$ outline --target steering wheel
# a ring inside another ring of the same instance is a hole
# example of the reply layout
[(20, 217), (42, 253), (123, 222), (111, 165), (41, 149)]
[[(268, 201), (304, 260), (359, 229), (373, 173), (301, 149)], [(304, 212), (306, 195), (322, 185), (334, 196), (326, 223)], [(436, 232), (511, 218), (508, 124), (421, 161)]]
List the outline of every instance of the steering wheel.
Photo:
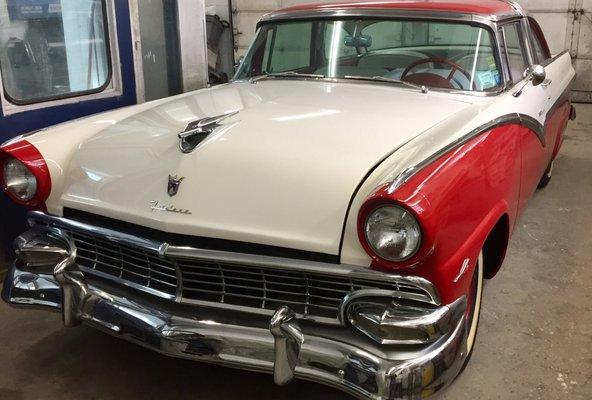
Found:
[[(454, 62), (448, 59), (440, 57), (429, 57), (427, 58), (418, 60), (410, 64), (403, 72), (400, 79), (411, 83), (420, 84), (427, 84), (434, 86), (455, 89), (451, 82), (456, 71), (460, 72), (471, 82), (471, 75), (463, 68)], [(451, 71), (447, 78), (444, 78), (438, 74), (427, 72), (412, 74), (408, 77), (410, 71), (420, 65), (428, 63), (445, 64), (451, 67)], [(477, 82), (473, 81), (473, 90), (477, 90), (476, 83)]]

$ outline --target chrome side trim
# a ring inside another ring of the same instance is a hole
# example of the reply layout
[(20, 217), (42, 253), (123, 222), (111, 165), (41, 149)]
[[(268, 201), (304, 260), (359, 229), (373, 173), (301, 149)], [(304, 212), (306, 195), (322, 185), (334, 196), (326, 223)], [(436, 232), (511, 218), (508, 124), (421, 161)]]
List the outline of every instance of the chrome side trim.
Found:
[(546, 67), (547, 66), (558, 59), (564, 55), (564, 54), (569, 53), (569, 50), (566, 49), (555, 55), (550, 58), (547, 59), (540, 63), (543, 67)]
[(445, 154), (456, 148), (461, 146), (481, 134), (494, 128), (511, 124), (517, 124), (525, 126), (534, 132), (544, 147), (545, 145), (544, 126), (534, 118), (524, 114), (512, 113), (497, 118), (472, 130), (472, 131), (438, 150), (420, 162), (414, 165), (409, 167), (403, 171), (393, 180), (388, 189), (389, 193), (393, 193), (395, 191), (421, 170)]

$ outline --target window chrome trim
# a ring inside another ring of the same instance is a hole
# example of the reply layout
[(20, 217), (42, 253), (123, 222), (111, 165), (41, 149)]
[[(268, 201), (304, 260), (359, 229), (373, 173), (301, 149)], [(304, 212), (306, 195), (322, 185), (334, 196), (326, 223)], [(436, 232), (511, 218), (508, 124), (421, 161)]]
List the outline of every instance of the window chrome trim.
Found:
[(397, 18), (442, 20), (474, 22), (486, 24), (493, 28), (496, 23), (507, 19), (524, 16), (520, 12), (516, 11), (489, 15), (484, 15), (449, 11), (427, 10), (395, 9), (363, 8), (339, 8), (335, 7), (328, 9), (300, 10), (296, 11), (276, 11), (262, 16), (257, 25), (258, 29), (264, 23), (280, 21), (286, 21), (304, 19), (345, 18), (367, 17), (376, 18)]
[[(508, 20), (519, 20), (525, 16), (518, 11), (487, 16), (465, 13), (439, 11), (363, 8), (353, 9), (349, 8), (339, 9), (338, 8), (325, 10), (283, 11), (269, 13), (263, 16), (257, 24), (255, 37), (245, 54), (250, 54), (260, 29), (264, 24), (271, 23), (312, 19), (361, 18), (374, 18), (418, 20), (445, 22), (458, 22), (479, 25), (488, 31), (493, 41), (494, 52), (500, 71), (502, 81), (498, 90), (489, 92), (439, 88), (430, 87), (429, 90), (445, 93), (487, 97), (496, 96), (509, 90), (512, 86), (507, 68), (507, 64), (504, 60), (500, 44), (500, 36), (498, 32), (499, 23)], [(337, 78), (316, 78), (315, 81), (338, 82), (347, 82), (351, 83), (356, 81)], [(237, 78), (243, 68), (238, 68), (231, 82), (240, 82), (249, 80)], [(372, 82), (365, 81), (361, 83), (372, 84)], [(386, 82), (378, 82), (383, 86)]]
[(41, 99), (32, 103), (22, 104), (17, 104), (10, 101), (5, 92), (2, 79), (0, 79), (0, 101), (3, 115), (7, 116), (20, 113), (25, 112), (81, 102), (121, 96), (122, 92), (121, 68), (117, 32), (117, 25), (114, 0), (104, 0), (106, 14), (104, 18), (107, 23), (106, 30), (108, 38), (109, 61), (111, 70), (110, 79), (104, 87), (102, 91), (89, 93), (84, 91), (67, 97), (45, 100)]

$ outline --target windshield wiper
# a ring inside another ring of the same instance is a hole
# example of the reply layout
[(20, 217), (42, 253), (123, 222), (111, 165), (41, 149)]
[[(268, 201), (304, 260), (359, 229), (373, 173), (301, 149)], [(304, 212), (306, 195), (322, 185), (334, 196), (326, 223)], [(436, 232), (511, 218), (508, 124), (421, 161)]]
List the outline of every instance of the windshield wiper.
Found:
[(342, 78), (344, 79), (359, 80), (374, 81), (392, 83), (403, 85), (414, 88), (419, 90), (423, 93), (427, 93), (429, 88), (425, 87), (427, 86), (414, 84), (409, 82), (403, 81), (397, 79), (380, 76), (355, 76), (347, 75)]
[(288, 78), (292, 77), (303, 78), (309, 78), (320, 79), (325, 78), (325, 75), (317, 74), (301, 73), (293, 71), (288, 71), (286, 72), (273, 73), (265, 74), (261, 75), (250, 78), (250, 83), (254, 83), (261, 80), (271, 78)]

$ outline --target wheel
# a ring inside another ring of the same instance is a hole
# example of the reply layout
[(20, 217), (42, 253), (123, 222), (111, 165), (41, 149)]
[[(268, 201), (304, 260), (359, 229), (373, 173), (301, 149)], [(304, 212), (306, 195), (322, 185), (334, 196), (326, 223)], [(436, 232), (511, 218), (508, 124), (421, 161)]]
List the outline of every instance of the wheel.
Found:
[(484, 273), (483, 268), (483, 252), (481, 251), (478, 257), (477, 264), (473, 276), (468, 296), (468, 300), (467, 307), (468, 311), (466, 316), (468, 329), (467, 340), (467, 356), (461, 369), (459, 375), (465, 369), (470, 360), (473, 351), (477, 333), (481, 308), (483, 288)]
[(547, 186), (551, 179), (555, 160), (552, 160), (549, 164), (546, 170), (537, 187), (539, 189), (545, 188)]

